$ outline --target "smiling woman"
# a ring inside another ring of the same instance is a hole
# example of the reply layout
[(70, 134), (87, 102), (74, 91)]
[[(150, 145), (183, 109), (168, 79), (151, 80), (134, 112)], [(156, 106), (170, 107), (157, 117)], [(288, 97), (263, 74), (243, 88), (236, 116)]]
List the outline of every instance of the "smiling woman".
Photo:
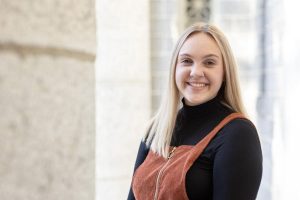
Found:
[(149, 127), (141, 143), (136, 162), (131, 188), (128, 199), (148, 200), (152, 199), (157, 200), (171, 199), (176, 200), (196, 199), (215, 200), (254, 200), (257, 194), (262, 174), (262, 155), (259, 138), (255, 127), (250, 120), (246, 118), (244, 109), (240, 94), (235, 62), (229, 44), (221, 31), (214, 26), (202, 23), (197, 23), (188, 28), (179, 39), (173, 53), (169, 77), (169, 86), (159, 109), (151, 121)]
[(185, 98), (185, 103), (190, 106), (197, 105), (205, 102), (215, 97), (221, 87), (224, 77), (222, 56), (217, 44), (212, 37), (204, 33), (195, 33), (189, 36), (189, 37), (183, 45), (180, 50), (177, 62), (176, 69), (176, 84), (180, 92)]

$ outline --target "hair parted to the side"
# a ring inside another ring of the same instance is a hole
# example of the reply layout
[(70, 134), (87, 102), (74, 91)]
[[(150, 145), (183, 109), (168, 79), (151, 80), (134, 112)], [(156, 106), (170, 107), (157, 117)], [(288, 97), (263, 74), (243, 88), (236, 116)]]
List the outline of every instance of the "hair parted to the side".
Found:
[(146, 133), (143, 139), (151, 149), (151, 150), (164, 157), (167, 158), (177, 115), (178, 111), (180, 108), (180, 93), (176, 85), (175, 78), (175, 71), (179, 52), (182, 46), (189, 36), (197, 32), (202, 32), (212, 37), (216, 42), (222, 54), (225, 77), (223, 96), (221, 98), (223, 104), (231, 108), (233, 111), (242, 113), (246, 115), (241, 97), (237, 72), (236, 63), (229, 44), (224, 34), (215, 26), (206, 23), (198, 22), (187, 28), (179, 38), (172, 55), (170, 68), (168, 86), (163, 97), (159, 108), (155, 116), (151, 119)]

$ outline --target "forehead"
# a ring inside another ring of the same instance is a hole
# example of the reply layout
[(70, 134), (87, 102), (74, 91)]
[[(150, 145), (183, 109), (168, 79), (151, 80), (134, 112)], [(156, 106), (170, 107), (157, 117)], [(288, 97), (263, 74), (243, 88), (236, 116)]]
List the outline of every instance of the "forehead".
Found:
[(209, 54), (215, 54), (221, 57), (221, 52), (215, 40), (211, 36), (206, 33), (201, 32), (197, 32), (190, 35), (186, 40), (182, 46), (179, 52), (179, 54), (190, 54), (195, 56), (199, 56)]

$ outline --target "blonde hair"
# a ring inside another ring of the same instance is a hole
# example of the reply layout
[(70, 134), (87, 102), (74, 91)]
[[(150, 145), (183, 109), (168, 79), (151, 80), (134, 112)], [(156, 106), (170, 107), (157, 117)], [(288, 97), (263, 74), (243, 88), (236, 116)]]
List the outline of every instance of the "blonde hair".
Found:
[(178, 55), (179, 52), (182, 46), (189, 36), (195, 33), (204, 33), (212, 37), (216, 42), (222, 54), (225, 77), (224, 92), (222, 98), (222, 103), (230, 108), (234, 111), (246, 114), (242, 101), (240, 91), (236, 66), (236, 63), (229, 44), (224, 34), (216, 27), (212, 25), (200, 22), (192, 25), (185, 30), (178, 40), (174, 50), (172, 56), (169, 74), (169, 80), (167, 89), (162, 99), (160, 106), (155, 115), (150, 121), (147, 131), (143, 139), (150, 148), (153, 151), (166, 158), (168, 154), (177, 115), (180, 105), (180, 93), (176, 85), (175, 78), (175, 73)]

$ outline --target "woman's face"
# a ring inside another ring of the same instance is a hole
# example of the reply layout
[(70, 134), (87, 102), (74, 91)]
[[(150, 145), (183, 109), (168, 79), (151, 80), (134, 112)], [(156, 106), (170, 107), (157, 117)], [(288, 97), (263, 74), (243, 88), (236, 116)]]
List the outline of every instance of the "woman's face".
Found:
[(184, 98), (186, 104), (191, 106), (201, 104), (206, 102), (214, 98), (217, 94), (222, 84), (224, 75), (222, 55), (220, 50), (217, 44), (214, 39), (210, 36), (204, 33), (194, 33), (186, 40), (179, 52), (177, 60), (176, 69), (176, 73), (175, 78), (177, 87)]

